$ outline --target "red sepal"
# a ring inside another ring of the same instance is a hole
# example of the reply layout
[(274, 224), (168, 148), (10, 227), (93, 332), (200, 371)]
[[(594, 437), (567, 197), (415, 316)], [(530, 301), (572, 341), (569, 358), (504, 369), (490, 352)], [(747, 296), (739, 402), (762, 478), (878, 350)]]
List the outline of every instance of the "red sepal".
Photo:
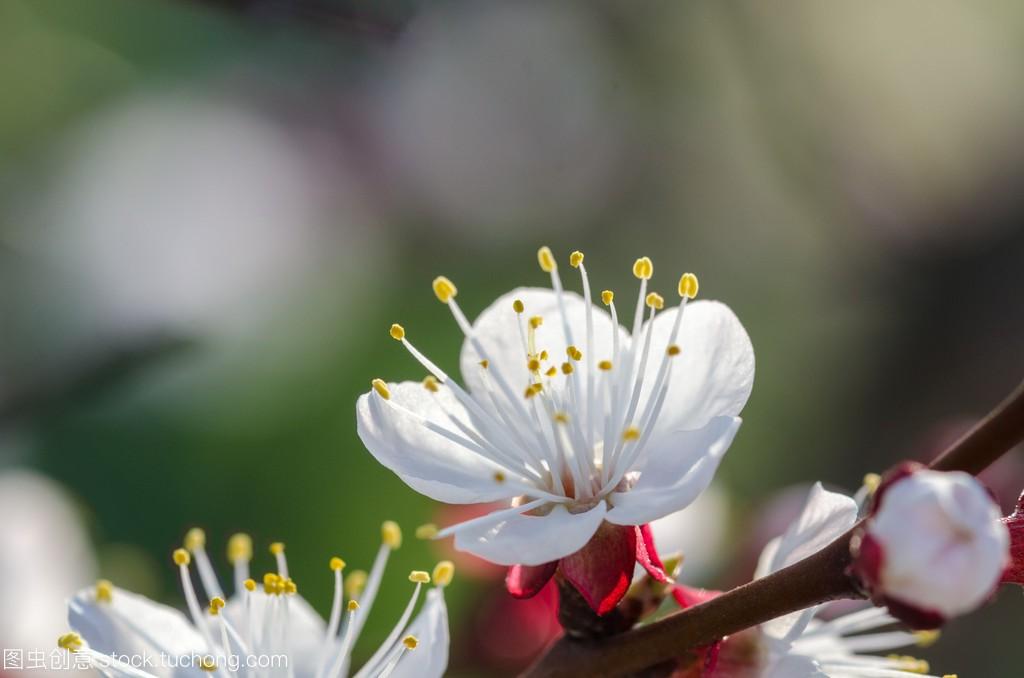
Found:
[(1009, 532), (1010, 538), (1010, 563), (1002, 576), (1001, 583), (1009, 583), (1024, 585), (1024, 493), (1022, 493), (1012, 514), (1002, 519)]
[(904, 461), (885, 472), (877, 489), (873, 495), (869, 515), (872, 515), (877, 512), (881, 504), (883, 497), (893, 484), (911, 475), (927, 468), (921, 463), (913, 461)]
[(685, 609), (705, 602), (719, 596), (722, 592), (717, 590), (697, 589), (678, 584), (673, 587), (672, 594), (680, 608)]
[(505, 580), (506, 588), (513, 597), (521, 599), (531, 598), (544, 588), (556, 572), (559, 561), (553, 561), (539, 566), (513, 565), (509, 568)]
[(561, 573), (580, 593), (596, 614), (603, 615), (613, 610), (625, 594), (631, 582), (637, 557), (637, 540), (635, 528), (616, 525), (605, 522), (583, 548), (560, 561)]
[(946, 618), (938, 612), (931, 610), (925, 610), (889, 597), (882, 597), (880, 602), (887, 607), (889, 613), (912, 629), (917, 630), (930, 630), (939, 628), (945, 624)]
[(669, 576), (665, 571), (663, 563), (655, 547), (653, 536), (649, 523), (636, 527), (636, 551), (635, 560), (657, 581), (663, 583), (669, 582)]

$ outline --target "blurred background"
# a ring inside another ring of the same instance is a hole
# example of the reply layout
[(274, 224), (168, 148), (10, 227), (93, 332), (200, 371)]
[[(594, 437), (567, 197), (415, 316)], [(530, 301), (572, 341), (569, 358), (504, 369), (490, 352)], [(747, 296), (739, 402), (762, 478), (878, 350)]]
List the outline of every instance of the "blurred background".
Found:
[[(354, 401), (374, 377), (419, 379), (422, 371), (385, 333), (400, 320), (439, 364), (454, 372), (462, 335), (429, 290), (434, 275), (449, 275), (471, 317), (514, 285), (545, 285), (534, 254), (545, 243), (561, 257), (581, 248), (596, 288), (631, 289), (630, 265), (637, 256), (653, 256), (656, 287), (669, 292), (684, 269), (700, 274), (702, 296), (728, 302), (751, 334), (759, 369), (742, 428), (710, 494), (658, 537), (687, 553), (684, 581), (719, 588), (749, 579), (760, 545), (782, 530), (813, 479), (853, 491), (864, 474), (906, 457), (928, 458), (973, 423), (1021, 379), (1024, 338), (1024, 88), (1024, 8), (1013, 2), (792, 3), (785, 14), (761, 3), (588, 3), (308, 0), (5, 0), (0, 7), (0, 510), (0, 647), (50, 647), (64, 627), (63, 598), (98, 576), (180, 606), (169, 555), (191, 525), (206, 527), (210, 550), (227, 575), (222, 545), (233, 531), (249, 531), (259, 545), (256, 570), (272, 567), (265, 545), (283, 539), (301, 592), (324, 614), (330, 603), (329, 556), (368, 567), (385, 518), (400, 521), (408, 533), (365, 633), (363, 653), (386, 634), (408, 594), (400, 573), (450, 555), (445, 546), (412, 540), (416, 524), (458, 520), (466, 509), (439, 506), (411, 491), (362, 450), (354, 428)], [(453, 629), (452, 676), (501, 676), (521, 667), (555, 632), (551, 592), (525, 604), (505, 597), (500, 569), (463, 558), (449, 596)], [(1014, 676), (1024, 657), (1015, 629), (1024, 601), (1007, 589), (991, 607), (949, 625), (944, 641), (923, 652), (940, 674)], [(1017, 452), (987, 477), (1007, 507), (1024, 484)]]

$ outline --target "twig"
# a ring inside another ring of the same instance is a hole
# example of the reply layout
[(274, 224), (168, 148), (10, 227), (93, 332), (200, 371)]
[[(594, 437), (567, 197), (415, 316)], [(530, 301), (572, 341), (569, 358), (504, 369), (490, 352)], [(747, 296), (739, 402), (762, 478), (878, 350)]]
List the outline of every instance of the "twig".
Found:
[[(668, 616), (656, 622), (598, 642), (582, 642), (562, 637), (523, 675), (528, 678), (554, 678), (576, 676), (619, 676), (626, 675), (680, 656), (725, 636), (797, 610), (835, 599), (860, 597), (855, 584), (845, 573), (850, 561), (849, 545), (851, 530), (814, 555), (778, 572), (734, 589), (709, 601)], [(1009, 397), (967, 434), (938, 457), (931, 466), (938, 470), (978, 473), (1024, 439), (1024, 387), (1023, 383)]]

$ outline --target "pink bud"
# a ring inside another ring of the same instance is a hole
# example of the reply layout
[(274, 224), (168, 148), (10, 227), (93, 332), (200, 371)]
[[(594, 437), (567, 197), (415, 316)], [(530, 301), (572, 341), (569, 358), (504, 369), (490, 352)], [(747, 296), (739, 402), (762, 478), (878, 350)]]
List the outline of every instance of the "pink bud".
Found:
[(982, 484), (968, 473), (931, 471), (917, 465), (905, 464), (893, 470), (878, 489), (869, 517), (851, 544), (854, 557), (854, 570), (876, 603), (887, 605), (892, 614), (915, 628), (939, 627), (946, 619), (974, 610), (992, 595), (1009, 561), (1009, 531), (1001, 521), (999, 508)]

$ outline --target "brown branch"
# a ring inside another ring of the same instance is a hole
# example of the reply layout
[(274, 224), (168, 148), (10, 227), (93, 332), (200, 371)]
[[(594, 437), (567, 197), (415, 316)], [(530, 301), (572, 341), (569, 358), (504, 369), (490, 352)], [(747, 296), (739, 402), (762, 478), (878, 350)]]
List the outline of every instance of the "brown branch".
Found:
[[(725, 636), (797, 610), (835, 599), (860, 597), (855, 584), (845, 573), (850, 561), (849, 542), (855, 528), (817, 553), (785, 569), (732, 590), (707, 602), (668, 616), (656, 622), (598, 642), (584, 642), (562, 637), (523, 675), (529, 678), (551, 678), (575, 676), (622, 676), (665, 662)], [(977, 474), (1024, 438), (1024, 388), (1024, 383), (964, 437), (940, 455), (932, 464), (933, 468), (946, 471), (959, 470)]]

